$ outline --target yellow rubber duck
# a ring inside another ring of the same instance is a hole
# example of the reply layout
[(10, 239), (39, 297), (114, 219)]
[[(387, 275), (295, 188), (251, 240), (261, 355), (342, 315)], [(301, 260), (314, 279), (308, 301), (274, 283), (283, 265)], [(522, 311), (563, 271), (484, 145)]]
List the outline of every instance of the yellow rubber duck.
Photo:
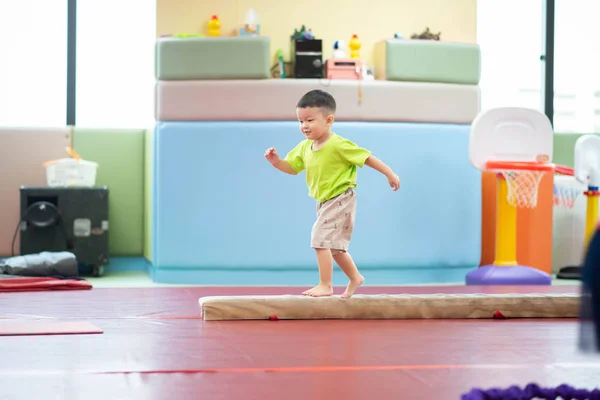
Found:
[(220, 36), (220, 30), (221, 26), (220, 21), (217, 15), (213, 15), (209, 21), (208, 24), (208, 36), (216, 37)]
[(354, 34), (351, 39), (349, 43), (349, 49), (351, 50), (350, 54), (350, 58), (356, 59), (360, 58), (360, 53), (359, 51), (361, 47), (361, 43), (359, 39), (358, 38), (357, 34)]

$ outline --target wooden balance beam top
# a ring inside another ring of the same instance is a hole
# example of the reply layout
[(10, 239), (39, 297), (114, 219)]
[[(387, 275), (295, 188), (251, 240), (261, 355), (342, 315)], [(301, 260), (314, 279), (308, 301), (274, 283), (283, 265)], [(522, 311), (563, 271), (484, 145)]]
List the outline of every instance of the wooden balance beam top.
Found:
[(338, 296), (326, 297), (313, 297), (297, 295), (213, 296), (199, 298), (202, 317), (206, 320), (254, 320), (277, 319), (452, 319), (505, 317), (506, 318), (577, 318), (580, 313), (580, 294), (414, 294), (392, 295), (383, 294), (379, 295), (355, 295), (349, 299), (342, 299)]

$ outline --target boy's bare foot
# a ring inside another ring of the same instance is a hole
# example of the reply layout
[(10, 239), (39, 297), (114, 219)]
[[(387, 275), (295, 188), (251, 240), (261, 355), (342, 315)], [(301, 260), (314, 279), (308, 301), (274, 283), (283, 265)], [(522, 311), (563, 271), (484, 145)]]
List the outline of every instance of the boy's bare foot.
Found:
[(318, 285), (302, 293), (303, 295), (315, 297), (324, 297), (333, 295), (333, 290), (332, 286), (322, 285)]
[(359, 286), (361, 286), (364, 282), (364, 278), (361, 274), (357, 279), (351, 280), (350, 280), (345, 291), (341, 296), (341, 298), (346, 299), (350, 298), (354, 293)]

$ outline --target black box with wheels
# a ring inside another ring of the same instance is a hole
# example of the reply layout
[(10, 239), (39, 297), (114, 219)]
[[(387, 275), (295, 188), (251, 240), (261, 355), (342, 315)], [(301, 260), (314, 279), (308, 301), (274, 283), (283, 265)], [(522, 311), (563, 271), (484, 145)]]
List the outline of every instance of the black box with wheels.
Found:
[(40, 253), (46, 251), (51, 252), (68, 251), (73, 253), (77, 258), (78, 262), (92, 268), (94, 276), (102, 276), (105, 265), (109, 263), (109, 243), (108, 206), (109, 192), (107, 187), (70, 187), (66, 188), (56, 187), (20, 187), (20, 207), (21, 211), (20, 234), (20, 255)]

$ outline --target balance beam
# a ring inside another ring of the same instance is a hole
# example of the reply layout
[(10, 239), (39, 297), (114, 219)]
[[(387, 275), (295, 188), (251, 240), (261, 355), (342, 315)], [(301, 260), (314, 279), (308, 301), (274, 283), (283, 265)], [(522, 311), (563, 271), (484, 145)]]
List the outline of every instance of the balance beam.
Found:
[(507, 318), (578, 318), (580, 311), (580, 295), (575, 293), (569, 294), (446, 294), (356, 295), (349, 299), (342, 299), (338, 296), (326, 297), (313, 297), (298, 295), (210, 296), (199, 298), (202, 318), (207, 321), (220, 320), (310, 319), (459, 319), (492, 318), (498, 313)]

